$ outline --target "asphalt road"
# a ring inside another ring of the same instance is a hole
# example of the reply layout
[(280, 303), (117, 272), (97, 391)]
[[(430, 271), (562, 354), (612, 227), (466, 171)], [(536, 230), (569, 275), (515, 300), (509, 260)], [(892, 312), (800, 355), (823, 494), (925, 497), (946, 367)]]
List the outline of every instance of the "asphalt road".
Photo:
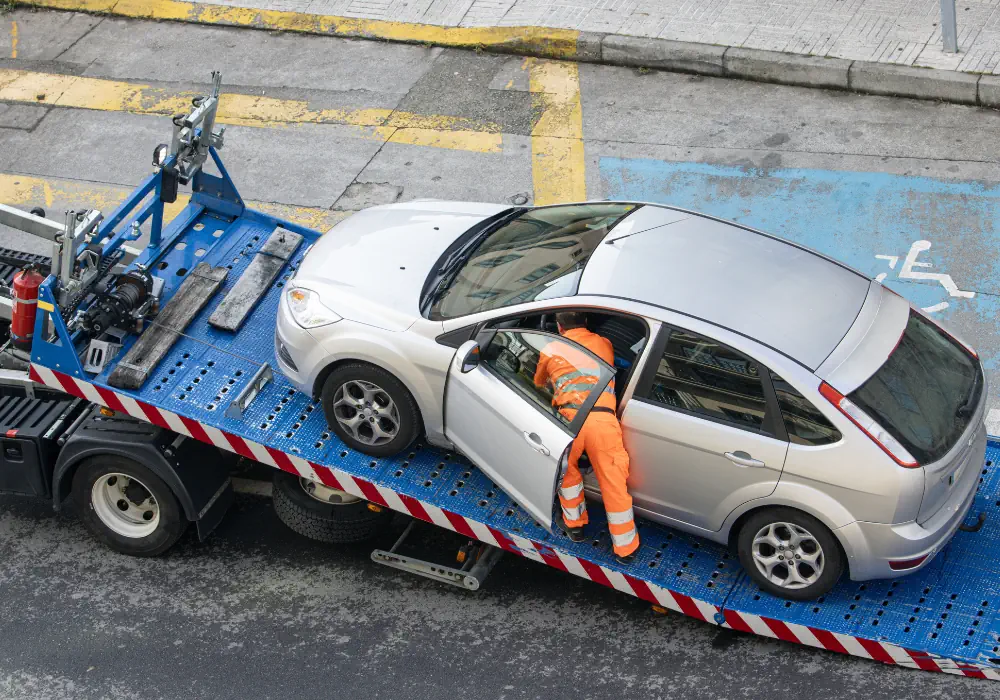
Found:
[[(679, 203), (771, 225), (769, 231), (802, 239), (887, 280), (927, 306), (949, 302), (942, 314), (982, 349), (996, 387), (998, 369), (994, 212), (1000, 144), (997, 113), (972, 108), (598, 66), (565, 67), (517, 58), (429, 48), (19, 10), (1, 19), (0, 62), (0, 201), (60, 210), (97, 201), (106, 210), (149, 172), (152, 147), (169, 138), (173, 96), (205, 87), (210, 70), (222, 70), (227, 93), (263, 99), (231, 113), (223, 156), (244, 197), (320, 226), (366, 205), (423, 197), (545, 203), (574, 193), (594, 198), (629, 196)], [(378, 567), (367, 558), (371, 547), (334, 548), (303, 541), (277, 523), (266, 500), (243, 497), (212, 539), (201, 545), (190, 536), (161, 561), (138, 561), (110, 553), (90, 541), (70, 514), (54, 515), (45, 505), (0, 496), (0, 698), (306, 698), (334, 696), (524, 698), (654, 697), (969, 698), (1000, 696), (994, 684), (889, 667), (784, 643), (725, 632), (677, 615), (656, 616), (641, 601), (508, 555), (478, 594), (470, 594)], [(899, 277), (880, 255), (905, 256), (912, 240), (933, 240), (935, 257), (923, 258), (976, 297), (951, 297), (936, 280)], [(0, 244), (46, 252), (38, 243), (0, 229)], [(6, 29), (18, 23), (16, 48)]]

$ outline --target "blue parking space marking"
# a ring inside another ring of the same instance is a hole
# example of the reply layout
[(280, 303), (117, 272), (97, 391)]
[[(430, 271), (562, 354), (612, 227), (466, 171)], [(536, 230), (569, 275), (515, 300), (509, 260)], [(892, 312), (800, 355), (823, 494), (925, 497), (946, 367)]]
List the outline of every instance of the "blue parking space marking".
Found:
[[(600, 160), (600, 172), (607, 199), (631, 199), (669, 204), (730, 220), (798, 242), (843, 262), (872, 277), (883, 276), (885, 285), (949, 323), (979, 350), (987, 369), (1000, 370), (1000, 334), (996, 333), (1000, 316), (1000, 217), (1000, 187), (976, 182), (961, 182), (878, 173), (801, 169), (759, 170), (709, 164), (605, 157)], [(760, 284), (774, 284), (775, 294), (781, 294), (781, 280), (760, 280)]]

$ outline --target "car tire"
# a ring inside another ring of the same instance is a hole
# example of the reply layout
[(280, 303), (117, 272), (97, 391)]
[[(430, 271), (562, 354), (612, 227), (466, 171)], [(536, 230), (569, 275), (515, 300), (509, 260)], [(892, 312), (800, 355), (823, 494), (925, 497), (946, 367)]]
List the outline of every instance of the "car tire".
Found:
[(136, 461), (115, 455), (88, 458), (78, 466), (73, 478), (73, 493), (82, 523), (94, 537), (115, 551), (132, 556), (151, 557), (161, 555), (177, 542), (186, 529), (189, 523), (174, 493), (154, 472)]
[(382, 509), (376, 512), (369, 509), (367, 501), (359, 500), (341, 504), (325, 503), (306, 490), (304, 480), (294, 475), (277, 471), (273, 477), (273, 506), (278, 519), (290, 529), (300, 535), (323, 543), (345, 544), (361, 542), (379, 535), (392, 519), (392, 510)]
[[(329, 427), (348, 447), (374, 457), (387, 457), (403, 452), (419, 437), (422, 429), (421, 417), (415, 401), (405, 386), (392, 374), (378, 367), (364, 363), (352, 363), (337, 368), (327, 378), (323, 386), (321, 400)], [(360, 413), (362, 418), (355, 423), (353, 419)], [(351, 406), (351, 400), (358, 402)]]
[[(801, 601), (812, 600), (827, 593), (839, 581), (844, 569), (844, 561), (838, 542), (830, 530), (815, 517), (791, 508), (770, 508), (753, 514), (743, 523), (737, 538), (738, 553), (741, 563), (752, 580), (765, 592), (788, 600)], [(795, 561), (794, 569), (788, 565), (785, 561)], [(790, 551), (794, 559), (786, 559)]]

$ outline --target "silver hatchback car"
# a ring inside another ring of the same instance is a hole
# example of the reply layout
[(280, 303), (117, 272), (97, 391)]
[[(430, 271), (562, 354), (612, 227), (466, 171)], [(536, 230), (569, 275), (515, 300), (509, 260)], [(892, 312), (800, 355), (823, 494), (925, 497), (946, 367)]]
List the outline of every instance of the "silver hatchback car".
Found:
[[(527, 209), (454, 202), (420, 201), (366, 209), (339, 224), (311, 248), (287, 288), (275, 330), (278, 367), (303, 391), (320, 397), (331, 427), (347, 445), (379, 457), (402, 451), (418, 438), (464, 453), (545, 527), (552, 529), (554, 493), (566, 452), (589, 406), (569, 425), (552, 407), (550, 395), (531, 381), (540, 351), (556, 337), (554, 314), (562, 310), (586, 311), (590, 329), (610, 339), (615, 351), (615, 367), (605, 365), (596, 393), (613, 380), (631, 468), (629, 484), (637, 512), (649, 519), (735, 547), (748, 574), (766, 591), (792, 599), (811, 599), (828, 591), (845, 571), (855, 580), (900, 576), (921, 569), (949, 542), (971, 507), (986, 446), (984, 371), (974, 351), (892, 291), (834, 260), (773, 236), (692, 212), (651, 204), (607, 201)], [(600, 499), (596, 481), (590, 480), (587, 495)]]

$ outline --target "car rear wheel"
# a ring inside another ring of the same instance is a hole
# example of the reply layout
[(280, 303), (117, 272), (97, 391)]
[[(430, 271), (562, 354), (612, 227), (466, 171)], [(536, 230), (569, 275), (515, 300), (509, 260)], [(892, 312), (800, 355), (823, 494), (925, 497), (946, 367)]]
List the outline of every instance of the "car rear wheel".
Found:
[(414, 399), (404, 385), (390, 373), (378, 367), (363, 363), (353, 363), (336, 368), (324, 382), (321, 398), (328, 424), (341, 440), (351, 448), (372, 456), (381, 457), (390, 456), (403, 451), (417, 439), (421, 430), (421, 419)]
[(746, 520), (738, 534), (738, 554), (744, 569), (763, 591), (787, 599), (800, 601), (813, 599), (825, 594), (837, 583), (843, 571), (843, 559), (838, 544), (829, 529), (814, 517), (790, 508), (772, 508), (756, 513)]

